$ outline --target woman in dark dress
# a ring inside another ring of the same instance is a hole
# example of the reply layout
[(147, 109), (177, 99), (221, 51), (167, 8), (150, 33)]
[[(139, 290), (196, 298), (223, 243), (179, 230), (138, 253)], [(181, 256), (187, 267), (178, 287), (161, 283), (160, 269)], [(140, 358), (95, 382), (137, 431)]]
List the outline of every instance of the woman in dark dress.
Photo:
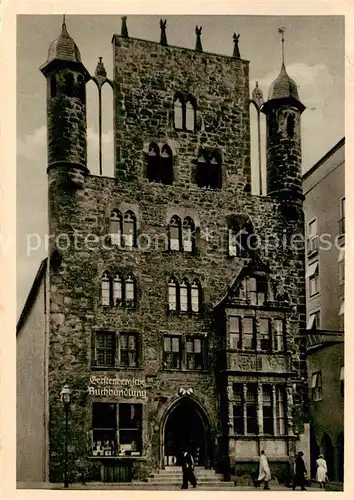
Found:
[(297, 455), (295, 461), (295, 475), (294, 479), (293, 488), (291, 489), (295, 490), (296, 486), (300, 486), (302, 490), (306, 490), (305, 486), (306, 480), (305, 475), (307, 472), (305, 464), (303, 458), (303, 453), (301, 450)]

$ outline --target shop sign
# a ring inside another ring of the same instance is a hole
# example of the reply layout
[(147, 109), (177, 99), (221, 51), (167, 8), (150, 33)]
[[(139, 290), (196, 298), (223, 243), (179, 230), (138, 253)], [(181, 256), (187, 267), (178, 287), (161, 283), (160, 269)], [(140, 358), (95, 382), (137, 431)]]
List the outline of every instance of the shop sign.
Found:
[(90, 396), (112, 397), (116, 397), (142, 399), (146, 399), (147, 397), (145, 385), (145, 380), (143, 379), (132, 377), (128, 378), (112, 377), (102, 376), (104, 377), (92, 376), (90, 378), (90, 384), (88, 387), (88, 392)]

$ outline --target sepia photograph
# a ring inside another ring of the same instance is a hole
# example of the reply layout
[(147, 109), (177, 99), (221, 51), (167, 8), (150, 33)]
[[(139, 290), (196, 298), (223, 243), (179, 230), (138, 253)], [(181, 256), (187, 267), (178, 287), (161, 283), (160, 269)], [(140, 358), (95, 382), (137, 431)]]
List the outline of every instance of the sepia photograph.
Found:
[(294, 491), (344, 491), (344, 378), (345, 190), (345, 17), (337, 15), (83, 15), (18, 14), (16, 26), (17, 118), (16, 167), (16, 300), (16, 484), (18, 489), (79, 490), (121, 490)]

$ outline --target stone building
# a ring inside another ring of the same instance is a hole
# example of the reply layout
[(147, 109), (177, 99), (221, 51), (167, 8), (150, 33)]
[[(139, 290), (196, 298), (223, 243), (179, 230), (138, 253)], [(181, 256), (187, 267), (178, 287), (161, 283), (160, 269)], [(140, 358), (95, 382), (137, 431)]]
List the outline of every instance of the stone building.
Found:
[(303, 175), (303, 188), (305, 197), (304, 208), (306, 221), (307, 307), (307, 357), (308, 379), (310, 391), (309, 402), (311, 429), (311, 474), (315, 478), (317, 454), (322, 453), (327, 461), (328, 473), (330, 481), (343, 481), (344, 471), (344, 291), (345, 275), (344, 271), (345, 257), (345, 142), (343, 138), (310, 169)]
[(307, 392), (305, 357), (305, 250), (292, 239), (292, 235), (304, 235), (300, 129), (300, 116), (304, 109), (294, 81), (288, 76), (284, 65), (270, 89), (268, 100), (260, 104), (267, 121), (267, 195), (251, 195), (249, 63), (240, 57), (236, 37), (233, 57), (203, 52), (199, 29), (195, 50), (168, 46), (164, 24), (160, 44), (129, 37), (124, 18), (121, 34), (113, 36), (114, 78), (109, 82), (101, 60), (93, 77), (99, 87), (106, 84), (113, 87), (115, 127), (115, 178), (91, 175), (87, 167), (85, 85), (91, 78), (64, 23), (60, 37), (50, 45), (47, 62), (40, 68), (47, 81), (49, 218), (50, 252), (36, 279), (18, 324), (18, 481), (61, 481), (63, 476), (65, 422), (60, 393), (66, 383), (71, 389), (68, 434), (69, 475), (72, 480), (79, 469), (85, 469), (89, 480), (125, 481), (177, 463), (183, 447), (190, 448), (199, 466), (215, 469), (226, 476), (256, 471), (260, 450), (266, 450), (274, 474), (280, 478), (288, 472), (289, 458), (297, 448), (308, 453)]

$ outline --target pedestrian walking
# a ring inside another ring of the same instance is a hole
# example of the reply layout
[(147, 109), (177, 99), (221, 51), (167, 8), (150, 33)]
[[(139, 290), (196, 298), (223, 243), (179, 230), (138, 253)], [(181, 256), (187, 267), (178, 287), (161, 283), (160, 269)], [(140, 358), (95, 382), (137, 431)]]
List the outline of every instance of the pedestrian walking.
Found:
[(259, 473), (258, 478), (254, 483), (256, 487), (259, 487), (262, 482), (264, 482), (264, 490), (269, 490), (269, 482), (271, 478), (271, 474), (267, 458), (264, 450), (262, 450), (261, 453), (259, 461)]
[(197, 481), (194, 472), (194, 460), (192, 454), (188, 451), (184, 451), (182, 454), (182, 466), (183, 480), (182, 484), (181, 489), (188, 489), (188, 483), (190, 482), (194, 489), (195, 488), (196, 488)]
[(291, 489), (295, 490), (296, 486), (300, 486), (303, 491), (307, 489), (305, 487), (307, 470), (304, 462), (303, 455), (304, 455), (302, 451), (299, 451), (296, 457), (295, 462), (295, 475), (294, 479), (293, 488)]
[(327, 475), (327, 465), (323, 455), (321, 453), (316, 461), (317, 470), (316, 473), (316, 481), (320, 483), (320, 487), (324, 489), (326, 480), (328, 480)]

